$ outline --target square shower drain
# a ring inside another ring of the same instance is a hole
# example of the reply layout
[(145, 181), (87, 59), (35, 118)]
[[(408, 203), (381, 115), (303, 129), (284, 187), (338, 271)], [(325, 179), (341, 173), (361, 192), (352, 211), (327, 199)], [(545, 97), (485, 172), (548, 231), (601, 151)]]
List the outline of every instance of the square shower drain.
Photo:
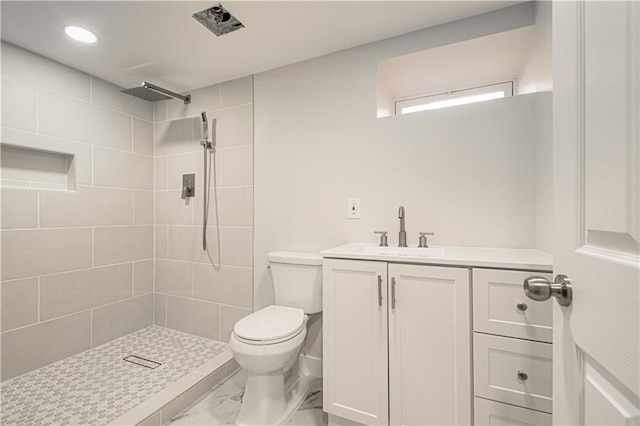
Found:
[(154, 369), (161, 365), (162, 364), (151, 360), (150, 360), (134, 355), (130, 355), (122, 359), (125, 361), (142, 366), (147, 368)]

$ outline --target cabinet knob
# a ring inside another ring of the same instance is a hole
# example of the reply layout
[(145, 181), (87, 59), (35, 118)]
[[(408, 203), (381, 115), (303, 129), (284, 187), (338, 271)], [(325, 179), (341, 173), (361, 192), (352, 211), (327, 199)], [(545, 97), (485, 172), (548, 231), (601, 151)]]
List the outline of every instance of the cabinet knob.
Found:
[(518, 302), (516, 306), (517, 310), (521, 312), (523, 312), (527, 310), (528, 308), (527, 304), (522, 302)]
[(522, 370), (518, 370), (517, 375), (518, 380), (522, 381), (526, 381), (528, 378), (528, 374)]

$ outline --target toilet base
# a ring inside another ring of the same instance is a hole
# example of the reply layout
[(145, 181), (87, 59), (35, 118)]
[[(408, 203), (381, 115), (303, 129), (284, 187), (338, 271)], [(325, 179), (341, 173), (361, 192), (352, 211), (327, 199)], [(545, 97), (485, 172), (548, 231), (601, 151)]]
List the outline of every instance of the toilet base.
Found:
[(236, 425), (242, 426), (265, 425), (282, 425), (294, 414), (301, 404), (309, 388), (309, 379), (302, 374), (297, 374), (297, 380), (291, 381), (290, 385), (286, 386), (283, 371), (273, 373), (256, 375), (248, 373), (247, 382), (240, 412), (236, 420)]

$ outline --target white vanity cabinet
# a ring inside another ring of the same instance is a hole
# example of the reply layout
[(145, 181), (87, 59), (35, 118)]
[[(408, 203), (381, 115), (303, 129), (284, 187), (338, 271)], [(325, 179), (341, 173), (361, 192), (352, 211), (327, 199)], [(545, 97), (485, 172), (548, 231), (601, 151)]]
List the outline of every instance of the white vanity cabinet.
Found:
[(470, 268), (448, 267), (324, 258), (323, 316), (324, 410), (334, 416), (362, 424), (425, 425), (466, 425), (471, 423), (471, 329)]

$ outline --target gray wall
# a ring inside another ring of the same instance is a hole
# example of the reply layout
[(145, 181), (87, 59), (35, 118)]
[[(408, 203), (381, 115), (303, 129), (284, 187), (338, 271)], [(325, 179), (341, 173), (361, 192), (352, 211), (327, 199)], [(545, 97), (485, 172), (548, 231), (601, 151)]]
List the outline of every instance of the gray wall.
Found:
[[(252, 269), (253, 220), (253, 77), (239, 79), (191, 91), (192, 103), (186, 106), (180, 101), (172, 100), (155, 104), (156, 169), (155, 178), (156, 251), (155, 324), (190, 333), (227, 342), (236, 321), (251, 312), (253, 304)], [(209, 119), (217, 118), (216, 174), (218, 190), (219, 236), (215, 227), (216, 219), (213, 192), (210, 206), (208, 236), (211, 256), (216, 263), (221, 262), (221, 268), (215, 269), (201, 248), (203, 208), (203, 152), (199, 143), (202, 139), (200, 111), (207, 111)], [(196, 197), (185, 201), (181, 199), (182, 174), (196, 173)]]
[[(152, 104), (118, 92), (120, 88), (99, 79), (4, 42), (2, 46), (2, 253), (2, 380), (7, 379), (122, 336), (154, 323), (197, 335), (227, 341), (235, 322), (252, 311), (253, 147), (253, 77), (248, 77), (192, 91), (193, 102), (187, 106), (176, 100)], [(218, 123), (217, 176), (219, 204), (220, 248), (219, 252), (214, 203), (210, 208), (209, 239), (213, 260), (221, 260), (222, 266), (214, 270), (200, 248), (202, 216), (203, 183), (200, 112), (204, 110)], [(180, 198), (182, 174), (196, 172), (196, 197), (186, 202)]]
[[(150, 104), (119, 93), (118, 88), (104, 81), (2, 42), (2, 143), (20, 147), (2, 160), (2, 280), (1, 335), (3, 380), (13, 377), (150, 325), (153, 320), (153, 112)], [(61, 153), (73, 160), (60, 169), (55, 168), (59, 157), (28, 149)]]

